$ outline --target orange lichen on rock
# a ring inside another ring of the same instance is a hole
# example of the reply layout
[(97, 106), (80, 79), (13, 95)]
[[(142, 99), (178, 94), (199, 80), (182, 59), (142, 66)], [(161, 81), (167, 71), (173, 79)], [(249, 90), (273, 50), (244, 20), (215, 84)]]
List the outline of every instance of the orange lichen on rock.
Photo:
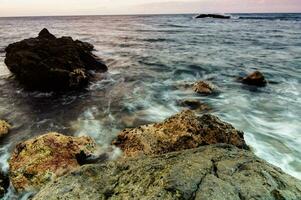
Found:
[(96, 148), (95, 142), (89, 137), (73, 137), (55, 133), (50, 133), (28, 140), (17, 145), (13, 153), (9, 162), (10, 168), (10, 179), (17, 192), (37, 189), (54, 178), (61, 176), (68, 172), (72, 171), (80, 166), (77, 161), (76, 155), (82, 151), (88, 154), (92, 153)]
[(121, 148), (126, 156), (131, 157), (142, 155), (154, 155), (194, 148), (204, 145), (223, 143), (231, 144), (241, 148), (249, 149), (244, 140), (243, 132), (237, 130), (230, 124), (223, 122), (213, 115), (204, 115), (201, 117), (196, 116), (193, 111), (184, 111), (171, 117), (163, 122), (147, 125), (132, 129), (127, 129), (121, 132), (113, 143), (115, 145)]

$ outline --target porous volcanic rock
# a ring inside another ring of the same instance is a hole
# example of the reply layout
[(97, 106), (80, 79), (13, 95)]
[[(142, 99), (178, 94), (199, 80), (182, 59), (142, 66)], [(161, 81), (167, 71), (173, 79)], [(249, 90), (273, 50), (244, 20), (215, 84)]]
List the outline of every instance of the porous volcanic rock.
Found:
[(30, 89), (45, 91), (59, 91), (79, 88), (87, 84), (92, 76), (91, 70), (95, 70), (101, 72), (107, 71), (107, 67), (99, 58), (91, 53), (94, 48), (91, 44), (77, 40), (74, 41), (71, 37), (65, 37), (57, 38), (46, 29), (44, 29), (39, 33), (39, 37), (27, 39), (9, 45), (5, 50), (6, 54), (5, 62), (8, 68), (23, 85)]
[(6, 135), (6, 133), (7, 135), (11, 127), (6, 121), (2, 120), (0, 120), (0, 138)]
[(132, 129), (127, 129), (121, 132), (113, 143), (115, 145), (119, 147), (123, 150), (125, 156), (130, 157), (141, 155), (151, 155), (162, 154), (174, 151), (178, 151), (186, 149), (196, 148), (203, 145), (222, 143), (232, 144), (240, 148), (248, 149), (243, 137), (244, 133), (235, 129), (233, 126), (220, 120), (215, 116), (207, 114), (200, 117), (196, 116), (193, 111), (188, 110), (182, 112), (167, 119), (164, 122), (147, 125)]
[(265, 79), (264, 75), (260, 72), (258, 71), (256, 71), (243, 78), (241, 78), (242, 83), (249, 85), (252, 85), (262, 87), (266, 86), (267, 82)]
[(213, 84), (206, 81), (200, 81), (196, 82), (193, 86), (193, 89), (196, 93), (205, 95), (209, 95), (214, 93), (215, 91), (215, 86)]
[(76, 155), (83, 151), (86, 154), (92, 154), (96, 147), (95, 142), (89, 137), (76, 137), (66, 136), (53, 132), (19, 143), (16, 147), (9, 162), (10, 170), (10, 179), (14, 187), (18, 192), (27, 191), (38, 189), (43, 185), (54, 178), (61, 176), (70, 171), (74, 170), (80, 166), (76, 159)]
[(276, 200), (284, 199), (289, 200), (297, 200), (301, 199), (301, 183), (296, 179), (284, 173), (279, 169), (258, 158), (250, 151), (240, 149), (230, 145), (222, 144), (205, 146), (194, 149), (171, 153), (154, 157), (150, 156), (140, 158), (119, 160), (100, 164), (87, 165), (83, 166), (78, 170), (60, 178), (57, 180), (48, 184), (39, 191), (33, 200), (64, 200), (68, 199), (77, 200), (91, 200), (108, 199), (106, 200), (127, 199), (186, 200), (243, 200), (241, 199)]

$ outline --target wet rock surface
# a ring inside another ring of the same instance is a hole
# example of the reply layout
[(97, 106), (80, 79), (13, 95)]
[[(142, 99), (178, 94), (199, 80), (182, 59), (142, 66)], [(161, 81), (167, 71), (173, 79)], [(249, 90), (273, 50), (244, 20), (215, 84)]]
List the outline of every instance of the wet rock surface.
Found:
[(75, 89), (82, 87), (88, 83), (93, 74), (90, 70), (94, 70), (102, 72), (107, 71), (107, 66), (97, 57), (92, 52), (94, 48), (91, 44), (77, 40), (74, 40), (70, 37), (65, 37), (57, 38), (46, 29), (43, 29), (36, 38), (25, 39), (25, 40), (11, 44), (5, 49), (6, 53), (5, 62), (8, 68), (24, 86), (30, 89), (45, 91), (51, 91)]
[(260, 72), (258, 71), (256, 71), (252, 73), (245, 77), (240, 79), (242, 83), (249, 85), (257, 86), (262, 87), (266, 86), (267, 82), (265, 79), (264, 75)]
[(78, 170), (60, 178), (56, 181), (48, 184), (33, 198), (34, 200), (81, 199), (162, 199), (172, 200), (179, 199), (222, 200), (261, 199), (280, 200), (278, 199), (297, 200), (301, 198), (301, 182), (292, 177), (287, 175), (277, 168), (256, 157), (251, 151), (243, 150), (233, 146), (232, 145), (211, 145), (189, 150), (171, 153), (155, 157), (145, 157), (137, 159), (128, 159), (108, 162), (104, 164), (85, 165)]
[(127, 129), (120, 133), (115, 141), (113, 141), (113, 144), (121, 148), (126, 156), (150, 155), (163, 154), (165, 153), (187, 149), (196, 148), (203, 145), (222, 143), (232, 144), (240, 148), (248, 149), (243, 137), (243, 132), (237, 130), (231, 125), (220, 120), (215, 116), (206, 114), (200, 117), (196, 116), (193, 111), (187, 110), (169, 118), (161, 123), (147, 125), (132, 129)]
[(66, 136), (56, 133), (49, 133), (44, 135), (28, 140), (17, 145), (9, 161), (10, 171), (9, 177), (14, 187), (18, 192), (27, 191), (38, 189), (44, 184), (55, 178), (63, 175), (81, 166), (76, 159), (76, 155), (82, 151), (87, 155), (92, 153), (95, 149), (96, 145), (90, 137), (76, 137)]
[(206, 81), (200, 81), (196, 82), (193, 86), (193, 89), (196, 93), (205, 95), (209, 95), (214, 93), (215, 91), (216, 90), (214, 85), (213, 84)]
[(0, 138), (8, 134), (11, 127), (10, 124), (9, 124), (5, 121), (4, 120), (0, 120)]

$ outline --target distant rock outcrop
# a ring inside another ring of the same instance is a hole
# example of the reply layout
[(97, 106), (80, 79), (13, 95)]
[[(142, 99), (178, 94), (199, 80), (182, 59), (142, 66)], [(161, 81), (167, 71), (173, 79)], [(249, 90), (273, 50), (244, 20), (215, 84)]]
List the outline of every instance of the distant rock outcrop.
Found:
[(46, 183), (52, 180), (53, 178), (61, 176), (81, 166), (80, 165), (77, 160), (76, 155), (81, 153), (90, 154), (95, 150), (96, 146), (95, 142), (89, 137), (76, 137), (66, 136), (56, 133), (48, 133), (48, 134), (37, 137), (21, 143), (17, 145), (13, 153), (9, 162), (10, 168), (10, 179), (15, 189), (19, 192), (38, 189)]
[(240, 149), (230, 145), (218, 145), (211, 145), (189, 150), (171, 153), (153, 157), (154, 156), (131, 159), (123, 159), (100, 164), (88, 165), (82, 167), (78, 170), (60, 178), (54, 182), (49, 183), (39, 191), (33, 200), (48, 200), (67, 199), (78, 200), (85, 199), (94, 200), (105, 199), (109, 200), (124, 199), (188, 200), (249, 200), (253, 199), (270, 200), (301, 200), (301, 182), (294, 178), (284, 173), (279, 169), (258, 158), (250, 151)]
[(243, 78), (240, 78), (241, 82), (248, 85), (252, 85), (262, 87), (266, 86), (267, 82), (265, 79), (264, 75), (260, 72), (258, 71), (256, 71)]
[(71, 37), (65, 37), (57, 38), (46, 29), (43, 29), (36, 38), (25, 39), (25, 40), (11, 44), (5, 49), (6, 53), (5, 62), (8, 68), (16, 77), (19, 81), (30, 89), (45, 91), (52, 91), (65, 90), (79, 88), (87, 84), (92, 74), (89, 70), (94, 70), (102, 72), (107, 71), (107, 66), (98, 58), (91, 53), (94, 48), (91, 44), (77, 40), (74, 41)]
[(243, 132), (237, 130), (230, 124), (223, 122), (213, 115), (204, 115), (198, 118), (193, 111), (184, 111), (174, 116), (173, 116), (161, 123), (147, 125), (132, 129), (127, 129), (120, 133), (117, 138), (113, 143), (115, 145), (121, 148), (126, 156), (131, 157), (141, 155), (154, 155), (194, 148), (205, 145), (221, 143), (225, 143), (234, 145), (240, 148), (249, 149), (244, 140)]
[(195, 17), (199, 19), (200, 18), (209, 18), (224, 19), (229, 19), (232, 17), (230, 16), (218, 14), (201, 14)]

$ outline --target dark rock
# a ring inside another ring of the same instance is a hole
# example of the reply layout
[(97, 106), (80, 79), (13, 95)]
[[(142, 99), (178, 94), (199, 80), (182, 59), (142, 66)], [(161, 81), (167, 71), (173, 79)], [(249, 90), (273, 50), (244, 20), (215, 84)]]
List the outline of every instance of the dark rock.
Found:
[(286, 174), (279, 169), (258, 158), (250, 151), (243, 150), (230, 145), (210, 145), (195, 149), (172, 153), (154, 157), (146, 157), (135, 159), (127, 159), (108, 162), (103, 164), (85, 165), (78, 170), (60, 178), (48, 184), (37, 193), (33, 200), (45, 200), (70, 199), (74, 200), (85, 199), (93, 200), (106, 199), (110, 200), (117, 199), (145, 199), (168, 200), (223, 200), (262, 199), (279, 200), (279, 199), (296, 200), (301, 200), (301, 185), (300, 181)]
[(230, 19), (231, 17), (231, 16), (216, 14), (201, 14), (195, 17), (198, 18), (209, 18), (224, 19)]
[(256, 71), (252, 73), (245, 77), (240, 79), (242, 83), (249, 85), (252, 85), (262, 87), (266, 86), (267, 82), (265, 79), (264, 75), (260, 72), (258, 71)]
[(113, 143), (115, 145), (119, 147), (123, 150), (125, 156), (132, 157), (140, 155), (153, 155), (162, 154), (174, 151), (178, 151), (186, 149), (196, 148), (203, 145), (222, 143), (232, 144), (240, 148), (248, 149), (243, 137), (243, 132), (237, 130), (231, 125), (220, 120), (216, 117), (211, 115), (204, 115), (200, 117), (196, 116), (193, 111), (188, 110), (180, 113), (167, 119), (161, 123), (152, 124), (132, 129), (127, 129), (121, 132)]
[(5, 62), (8, 68), (16, 77), (20, 82), (30, 89), (45, 91), (53, 91), (74, 89), (79, 88), (87, 84), (92, 76), (93, 76), (90, 70), (96, 70), (104, 73), (107, 69), (107, 66), (98, 58), (92, 54), (93, 46), (94, 45), (76, 40), (75, 42), (71, 37), (65, 37), (57, 38), (46, 29), (43, 29), (37, 38), (30, 38), (10, 45), (5, 49), (6, 53)]
[(7, 175), (2, 172), (0, 172), (0, 198), (2, 198), (5, 194), (6, 193), (9, 186), (9, 179), (8, 175)]
[(82, 151), (74, 156), (76, 156), (76, 159), (79, 165), (93, 164), (98, 163), (105, 161), (109, 159), (109, 156), (108, 155), (104, 153), (100, 155), (87, 154), (83, 151)]

